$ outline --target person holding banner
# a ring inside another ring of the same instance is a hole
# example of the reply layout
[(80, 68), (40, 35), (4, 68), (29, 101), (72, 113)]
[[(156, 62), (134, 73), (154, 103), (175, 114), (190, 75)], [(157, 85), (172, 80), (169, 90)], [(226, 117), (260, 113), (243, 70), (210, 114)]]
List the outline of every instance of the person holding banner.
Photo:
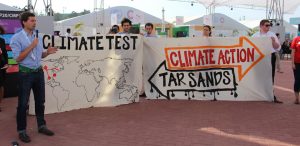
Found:
[[(4, 86), (5, 73), (6, 73), (5, 71), (8, 67), (8, 56), (6, 48), (5, 41), (3, 38), (0, 38), (0, 112), (2, 111), (1, 107), (1, 103), (4, 96), (4, 89), (3, 84)], [(2, 26), (0, 26), (0, 34), (4, 34), (5, 32)]]
[(144, 37), (159, 37), (151, 32), (153, 32), (153, 24), (151, 23), (146, 23), (145, 26), (146, 34), (144, 34)]
[(10, 45), (12, 49), (14, 59), (19, 63), (19, 93), (18, 97), (17, 118), (17, 130), (19, 134), (19, 139), (28, 144), (31, 140), (26, 131), (27, 121), (26, 116), (26, 112), (31, 90), (32, 88), (35, 102), (35, 111), (38, 127), (38, 132), (45, 135), (53, 137), (54, 133), (46, 127), (46, 122), (44, 118), (44, 114), (45, 106), (44, 107), (45, 99), (45, 85), (44, 74), (41, 62), (41, 59), (46, 57), (51, 54), (56, 53), (57, 49), (52, 47), (47, 48), (47, 51), (44, 51), (41, 37), (38, 37), (38, 32), (39, 31), (35, 30), (36, 24), (36, 18), (34, 14), (30, 12), (25, 12), (20, 15), (20, 18), (23, 29), (12, 37)]
[(117, 34), (130, 34), (130, 28), (132, 27), (132, 23), (131, 20), (127, 19), (129, 18), (125, 18), (121, 21), (121, 25), (123, 30), (122, 32), (118, 32)]
[[(265, 19), (264, 19), (260, 21), (260, 31), (259, 31), (252, 35), (252, 37), (270, 37), (272, 40), (272, 45), (273, 47), (271, 48), (272, 52), (271, 60), (272, 70), (272, 82), (274, 86), (274, 81), (276, 65), (276, 51), (277, 53), (280, 49), (280, 43), (275, 33), (270, 31), (271, 24), (269, 20)], [(276, 96), (274, 94), (274, 103), (283, 103), (283, 102), (278, 100)]]
[(294, 74), (295, 81), (294, 82), (294, 88), (295, 100), (295, 104), (299, 104), (299, 99), (300, 83), (300, 36), (299, 36), (295, 38), (294, 38), (291, 45), (292, 51), (291, 55), (292, 59), (292, 66)]
[[(145, 34), (141, 33), (141, 35), (143, 35), (145, 37), (152, 37), (157, 38), (158, 36), (152, 33), (153, 31), (153, 27), (154, 27), (152, 23), (149, 22), (145, 24), (145, 28), (146, 32)], [(142, 83), (142, 88), (140, 93), (142, 93), (139, 95), (145, 97), (146, 96), (144, 88), (144, 86)], [(142, 82), (144, 82), (144, 79), (142, 79)]]
[(204, 25), (203, 28), (203, 36), (206, 37), (211, 37), (212, 35), (212, 31), (211, 26), (207, 25)]

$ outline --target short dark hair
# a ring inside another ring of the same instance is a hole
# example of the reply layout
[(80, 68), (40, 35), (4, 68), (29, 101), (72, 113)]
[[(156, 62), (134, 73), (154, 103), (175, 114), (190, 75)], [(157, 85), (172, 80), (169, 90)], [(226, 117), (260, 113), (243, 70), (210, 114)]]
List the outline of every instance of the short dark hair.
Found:
[(153, 28), (153, 24), (151, 23), (147, 23), (146, 22), (145, 27), (147, 26), (151, 26), (149, 27)]
[(210, 37), (212, 33), (212, 29), (211, 26), (207, 25), (204, 25), (203, 28), (205, 27), (209, 29), (210, 33), (209, 34)]
[(119, 26), (117, 25), (113, 25), (109, 32), (109, 34), (117, 34), (119, 31)]
[(112, 28), (117, 28), (119, 31), (119, 26), (117, 25), (113, 25)]
[(0, 25), (0, 34), (5, 34), (5, 32), (4, 28)]
[(25, 12), (24, 12), (20, 15), (20, 19), (22, 27), (24, 28), (24, 26), (23, 22), (25, 21), (26, 22), (29, 18), (30, 17), (35, 17), (35, 14), (27, 11)]
[(266, 23), (270, 23), (270, 21), (266, 19), (264, 19), (260, 21), (260, 26), (262, 26)]
[(71, 32), (71, 29), (69, 28), (68, 27), (66, 31), (69, 33)]
[(129, 18), (123, 18), (121, 22), (122, 27), (124, 23), (129, 23), (130, 27), (132, 24), (131, 20), (127, 19)]

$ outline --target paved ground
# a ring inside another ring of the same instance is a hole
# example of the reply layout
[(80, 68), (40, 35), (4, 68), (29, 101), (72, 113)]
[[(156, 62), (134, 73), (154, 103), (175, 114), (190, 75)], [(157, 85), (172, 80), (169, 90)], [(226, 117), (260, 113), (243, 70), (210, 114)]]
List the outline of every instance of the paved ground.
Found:
[(32, 139), (31, 144), (24, 144), (17, 139), (15, 120), (16, 104), (16, 98), (5, 99), (3, 105), (3, 110), (0, 114), (0, 146), (9, 146), (13, 140), (18, 140), (20, 145), (41, 146), (147, 146), (209, 146), (214, 145), (219, 146), (254, 146), (259, 145), (268, 146), (291, 146), (300, 145), (300, 105), (293, 104), (294, 98), (292, 89), (293, 83), (290, 61), (283, 61), (282, 65), (284, 73), (276, 75), (276, 82), (275, 93), (285, 104), (277, 104), (266, 102), (224, 102), (220, 101), (216, 102), (204, 101), (179, 101), (149, 100), (141, 99), (140, 103), (110, 108), (92, 108), (67, 112), (63, 113), (47, 115), (48, 127), (55, 131), (56, 136), (50, 137), (45, 136), (37, 133), (35, 116), (28, 116), (28, 132)]

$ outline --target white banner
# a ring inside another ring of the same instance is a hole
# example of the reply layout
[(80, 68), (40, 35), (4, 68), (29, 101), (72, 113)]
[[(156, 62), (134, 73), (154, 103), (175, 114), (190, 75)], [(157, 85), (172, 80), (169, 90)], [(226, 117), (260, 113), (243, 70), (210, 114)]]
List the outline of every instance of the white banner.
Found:
[(144, 62), (143, 66), (145, 91), (148, 99), (178, 99), (201, 100), (222, 100), (245, 101), (271, 101), (273, 98), (273, 92), (270, 53), (271, 55), (271, 42), (269, 38), (252, 38), (243, 37), (239, 38), (168, 38), (164, 39), (150, 38), (145, 38), (144, 43)]
[[(45, 113), (53, 113), (66, 111), (83, 108), (93, 107), (114, 106), (131, 103), (139, 101), (139, 93), (142, 82), (142, 53), (143, 45), (141, 37), (138, 35), (112, 35), (102, 36), (80, 37), (55, 37), (47, 35), (44, 35), (43, 39), (44, 47), (51, 46), (59, 46), (59, 51), (55, 54), (49, 56), (43, 60), (43, 66), (45, 77), (46, 96), (45, 109)], [(33, 95), (31, 92), (30, 107), (30, 113), (34, 114), (34, 102)]]

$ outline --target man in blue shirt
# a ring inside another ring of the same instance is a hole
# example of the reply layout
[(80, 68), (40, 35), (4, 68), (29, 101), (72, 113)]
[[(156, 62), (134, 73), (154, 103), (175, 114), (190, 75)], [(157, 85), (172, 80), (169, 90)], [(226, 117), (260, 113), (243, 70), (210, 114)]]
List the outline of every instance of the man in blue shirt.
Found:
[(44, 114), (45, 106), (44, 107), (45, 99), (45, 86), (44, 73), (41, 64), (41, 59), (47, 57), (47, 56), (56, 52), (58, 48), (49, 47), (46, 52), (43, 49), (42, 39), (38, 37), (38, 33), (34, 31), (36, 26), (36, 18), (34, 14), (29, 12), (25, 12), (21, 14), (20, 18), (23, 29), (12, 37), (10, 45), (12, 49), (14, 59), (19, 63), (19, 91), (17, 113), (17, 130), (19, 134), (19, 139), (22, 141), (27, 143), (31, 141), (30, 137), (27, 135), (26, 130), (27, 123), (26, 114), (27, 107), (31, 89), (33, 90), (35, 103), (35, 111), (38, 127), (38, 132), (46, 135), (51, 136), (55, 134), (46, 127), (46, 122), (44, 118)]

